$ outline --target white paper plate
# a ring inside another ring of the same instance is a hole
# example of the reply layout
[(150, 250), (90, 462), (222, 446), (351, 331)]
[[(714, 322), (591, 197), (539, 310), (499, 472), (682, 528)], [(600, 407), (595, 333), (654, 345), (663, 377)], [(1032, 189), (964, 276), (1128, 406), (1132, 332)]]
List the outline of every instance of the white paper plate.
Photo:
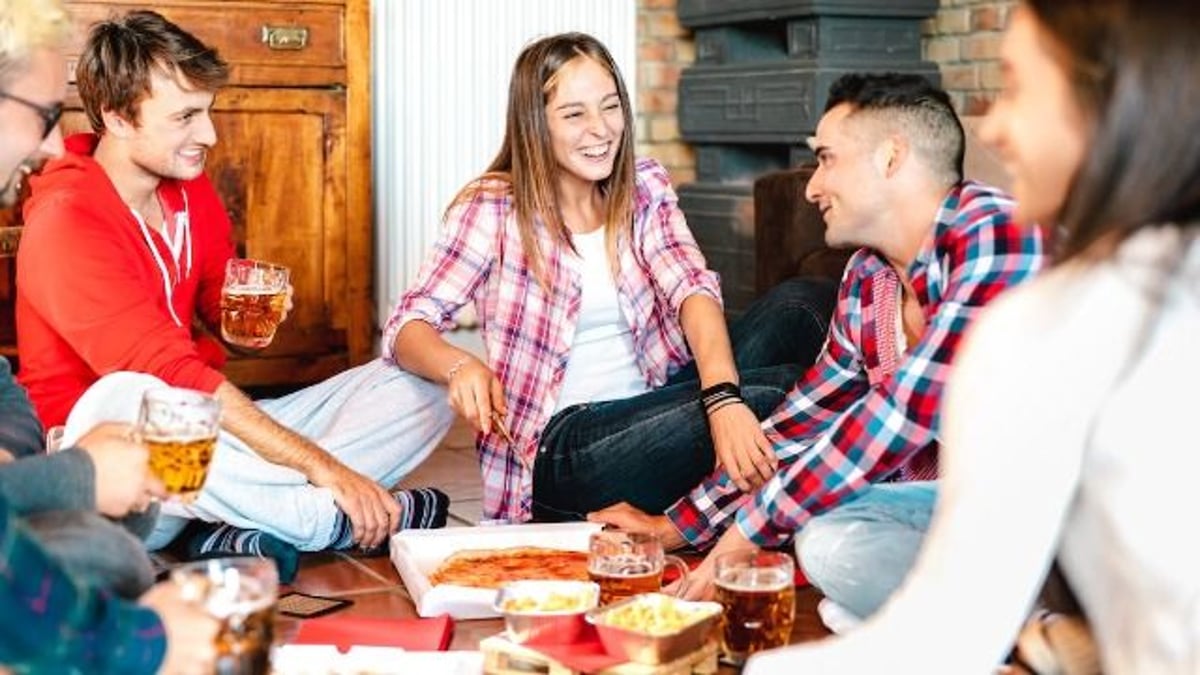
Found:
[(483, 654), (477, 651), (425, 652), (410, 652), (399, 648), (359, 646), (343, 653), (333, 646), (311, 645), (284, 645), (274, 649), (272, 655), (272, 675), (395, 675), (421, 673), (437, 673), (441, 675), (478, 675), (483, 669)]
[(603, 527), (597, 523), (575, 522), (571, 523), (508, 525), (447, 528), (435, 530), (404, 530), (393, 536), (390, 542), (390, 557), (414, 602), (419, 616), (430, 617), (447, 614), (456, 619), (492, 618), (498, 616), (493, 607), (496, 590), (447, 585), (431, 586), (428, 577), (448, 556), (461, 550), (501, 548), (517, 546), (537, 546), (587, 552), (589, 536)]

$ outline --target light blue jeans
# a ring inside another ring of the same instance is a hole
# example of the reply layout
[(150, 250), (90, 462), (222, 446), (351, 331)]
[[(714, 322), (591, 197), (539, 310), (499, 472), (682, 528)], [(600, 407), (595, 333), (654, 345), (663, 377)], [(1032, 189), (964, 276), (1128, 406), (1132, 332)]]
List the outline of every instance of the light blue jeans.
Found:
[(876, 612), (899, 586), (913, 565), (930, 522), (936, 498), (936, 481), (874, 484), (853, 500), (809, 521), (797, 536), (795, 543), (797, 557), (808, 580), (828, 598), (864, 619)]
[[(350, 468), (389, 488), (418, 466), (435, 449), (454, 419), (444, 388), (378, 359), (286, 396), (257, 402), (258, 407), (279, 423), (314, 442)], [(170, 501), (162, 503), (162, 513), (146, 544), (151, 551), (167, 545), (192, 518), (224, 522), (243, 528), (263, 530), (306, 551), (325, 549), (332, 543), (338, 508), (329, 489), (316, 487), (299, 471), (266, 461), (232, 435), (222, 431), (203, 490), (193, 503), (185, 505)], [(101, 420), (135, 422), (143, 391), (167, 385), (157, 378), (143, 373), (120, 372), (106, 375), (91, 386), (70, 413), (63, 436), (64, 448)]]

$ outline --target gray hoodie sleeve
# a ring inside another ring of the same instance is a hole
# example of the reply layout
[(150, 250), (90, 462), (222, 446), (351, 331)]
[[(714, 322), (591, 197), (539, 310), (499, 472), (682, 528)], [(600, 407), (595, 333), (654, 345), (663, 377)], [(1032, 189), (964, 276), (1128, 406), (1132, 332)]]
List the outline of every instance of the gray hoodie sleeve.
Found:
[(42, 449), (42, 428), (27, 394), (12, 376), (11, 367), (7, 359), (0, 356), (0, 448), (7, 450), (16, 457), (23, 457), (39, 453)]
[(43, 454), (0, 464), (0, 491), (16, 513), (20, 515), (52, 510), (95, 510), (95, 467), (86, 452), (78, 448), (72, 448), (48, 455)]

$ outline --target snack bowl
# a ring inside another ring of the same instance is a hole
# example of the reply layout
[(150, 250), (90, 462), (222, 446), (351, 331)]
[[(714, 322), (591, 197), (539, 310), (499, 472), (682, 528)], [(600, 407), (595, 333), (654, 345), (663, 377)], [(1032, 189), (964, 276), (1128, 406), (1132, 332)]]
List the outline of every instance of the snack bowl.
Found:
[(646, 593), (586, 613), (586, 620), (594, 626), (602, 644), (607, 652), (640, 664), (657, 665), (673, 661), (702, 648), (711, 637), (723, 609), (719, 603), (686, 601), (661, 593)]
[(506, 629), (509, 639), (517, 643), (540, 644), (566, 644), (576, 641), (586, 628), (585, 613), (597, 606), (600, 590), (598, 584), (592, 582), (574, 581), (527, 580), (507, 583), (497, 591), (494, 610), (504, 617)]

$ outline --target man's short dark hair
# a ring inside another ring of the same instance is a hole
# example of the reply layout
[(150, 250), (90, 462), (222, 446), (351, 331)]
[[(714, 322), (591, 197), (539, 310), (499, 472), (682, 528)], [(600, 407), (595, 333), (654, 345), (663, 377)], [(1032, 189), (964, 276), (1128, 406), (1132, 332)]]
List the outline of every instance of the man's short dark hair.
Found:
[(104, 133), (102, 111), (110, 110), (137, 124), (140, 103), (151, 94), (151, 74), (153, 69), (172, 77), (178, 72), (189, 85), (203, 91), (215, 92), (228, 81), (229, 68), (216, 51), (158, 13), (143, 10), (131, 12), (122, 17), (100, 22), (92, 28), (77, 67), (77, 85), (80, 97), (91, 126), (96, 133)]
[(943, 176), (947, 183), (956, 183), (962, 180), (965, 145), (965, 135), (960, 121), (947, 94), (921, 75), (894, 73), (870, 74), (853, 73), (844, 75), (831, 85), (825, 111), (844, 103), (852, 107), (856, 114), (863, 112), (878, 115), (881, 120), (898, 126), (908, 136), (916, 151), (923, 156), (930, 168)]

